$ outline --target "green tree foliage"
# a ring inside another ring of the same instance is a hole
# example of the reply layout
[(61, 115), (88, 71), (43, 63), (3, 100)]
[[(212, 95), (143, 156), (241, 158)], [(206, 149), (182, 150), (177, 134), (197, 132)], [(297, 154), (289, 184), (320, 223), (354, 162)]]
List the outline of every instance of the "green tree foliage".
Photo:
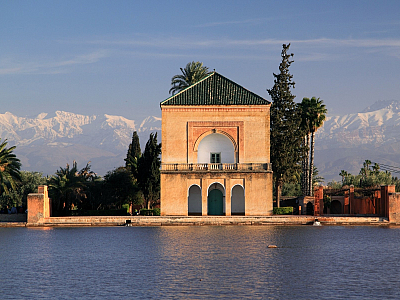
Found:
[(332, 181), (327, 183), (327, 186), (332, 189), (341, 189), (343, 185), (342, 183), (334, 180)]
[(312, 183), (313, 188), (316, 185), (322, 185), (324, 181), (324, 177), (320, 176), (319, 173), (319, 169), (318, 171), (317, 167), (313, 166), (313, 171), (312, 176), (313, 174)]
[(195, 62), (193, 61), (188, 63), (184, 69), (180, 68), (182, 74), (176, 75), (172, 77), (171, 82), (172, 87), (168, 92), (173, 95), (183, 90), (206, 77), (211, 73), (208, 68), (209, 67), (203, 66), (202, 62)]
[[(282, 187), (282, 196), (302, 196), (303, 194), (301, 183), (302, 177), (297, 174), (294, 176), (290, 182), (285, 182)], [(313, 176), (313, 180), (312, 181), (314, 186), (318, 184), (322, 184), (324, 180), (324, 178), (320, 176), (317, 167), (314, 166)]]
[(279, 67), (280, 74), (273, 74), (274, 78), (274, 86), (267, 90), (272, 100), (271, 111), (271, 132), (270, 136), (271, 146), (271, 159), (274, 176), (277, 205), (279, 207), (282, 184), (291, 180), (292, 174), (299, 173), (301, 168), (300, 163), (304, 155), (304, 147), (302, 143), (304, 134), (301, 128), (301, 112), (294, 100), (295, 96), (291, 92), (291, 88), (294, 88), (295, 83), (291, 80), (293, 76), (289, 73), (289, 68), (293, 60), (290, 59), (294, 54), (287, 54), (290, 44), (284, 46), (281, 54), (282, 60)]
[(131, 173), (134, 178), (137, 179), (138, 175), (138, 163), (141, 156), (141, 150), (140, 146), (139, 137), (136, 131), (133, 132), (132, 140), (131, 144), (129, 146), (126, 159), (125, 160), (126, 164), (125, 166)]
[(315, 133), (323, 124), (325, 120), (327, 111), (322, 99), (313, 97), (310, 100), (309, 110), (309, 114), (310, 118), (309, 120), (311, 140), (310, 143), (310, 158), (309, 171), (310, 169), (309, 176), (309, 195), (313, 196), (313, 182), (312, 182), (314, 166), (314, 153), (315, 137)]
[(21, 171), (20, 174), (21, 181), (17, 182), (15, 187), (8, 195), (4, 194), (0, 196), (0, 206), (7, 207), (16, 207), (21, 206), (26, 208), (27, 204), (27, 198), (28, 194), (33, 193), (37, 193), (38, 185), (45, 185), (47, 181), (46, 177), (43, 177), (42, 173), (38, 172)]
[(304, 156), (302, 165), (303, 167), (302, 186), (304, 195), (313, 195), (313, 184), (312, 182), (314, 166), (314, 156), (315, 134), (318, 128), (322, 127), (324, 121), (326, 117), (327, 110), (321, 99), (313, 97), (311, 99), (307, 98), (303, 98), (302, 102), (299, 105), (301, 111), (302, 119), (301, 126), (305, 132), (305, 137), (306, 155)]
[(138, 183), (143, 195), (145, 203), (145, 208), (149, 209), (160, 197), (160, 169), (161, 163), (160, 159), (161, 149), (161, 144), (158, 144), (157, 139), (157, 133), (151, 133), (149, 139), (146, 144), (145, 150), (139, 161), (138, 170)]
[(302, 196), (302, 193), (300, 184), (296, 182), (285, 182), (282, 187), (281, 195), (284, 196), (292, 196), (297, 197)]
[(82, 169), (78, 171), (77, 163), (74, 161), (71, 168), (68, 163), (65, 169), (61, 167), (48, 181), (49, 189), (49, 193), (52, 200), (53, 208), (53, 212), (67, 214), (72, 205), (82, 208), (88, 199), (88, 183), (94, 181), (99, 178), (94, 172), (90, 170), (91, 167), (89, 163)]
[(82, 193), (80, 194), (83, 196), (78, 199), (80, 200), (77, 204), (77, 208), (83, 210), (100, 210), (105, 208), (105, 202), (106, 200), (103, 195), (103, 186), (104, 182), (103, 178), (97, 176), (89, 181), (84, 182)]
[(15, 146), (7, 148), (7, 139), (2, 142), (0, 138), (0, 195), (6, 194), (10, 194), (12, 190), (16, 188), (16, 183), (21, 180), (20, 171), (21, 164), (20, 161), (12, 151), (16, 148)]
[(302, 161), (302, 165), (301, 184), (302, 195), (306, 196), (309, 195), (309, 166), (310, 160), (309, 162), (310, 154), (310, 129), (309, 131), (310, 126), (308, 103), (305, 99), (309, 99), (304, 97), (302, 101), (299, 105), (299, 109), (301, 110), (301, 117), (302, 119), (301, 123), (301, 127), (304, 132), (304, 138), (303, 145), (305, 148), (305, 154)]
[(353, 175), (342, 169), (339, 174), (342, 178), (342, 182), (331, 182), (327, 185), (336, 188), (340, 188), (344, 186), (352, 185), (357, 188), (361, 188), (378, 187), (382, 185), (396, 185), (396, 191), (400, 190), (400, 180), (396, 177), (392, 176), (391, 172), (387, 171), (381, 171), (379, 164), (375, 163), (373, 166), (371, 160), (365, 160), (361, 169), (358, 175)]
[(75, 198), (73, 203), (77, 206), (78, 209), (98, 209), (102, 202), (102, 198), (101, 197), (102, 193), (101, 188), (102, 190), (102, 178), (98, 176), (95, 172), (91, 170), (91, 166), (90, 162), (76, 174), (81, 182), (80, 188), (79, 186), (75, 193), (77, 197)]
[(127, 156), (125, 160), (126, 164), (126, 168), (131, 174), (131, 178), (133, 182), (132, 196), (131, 198), (133, 204), (141, 204), (143, 200), (143, 194), (138, 185), (138, 179), (139, 175), (138, 170), (139, 163), (141, 156), (141, 151), (139, 137), (136, 131), (133, 132), (132, 141), (129, 146)]
[(136, 202), (134, 198), (138, 191), (138, 187), (132, 177), (132, 173), (124, 167), (121, 167), (109, 172), (104, 176), (103, 189), (103, 205), (105, 205), (109, 208), (114, 208), (121, 209), (123, 204), (128, 204), (131, 202)]
[(349, 175), (347, 171), (343, 170), (341, 170), (341, 173), (340, 171), (339, 176), (343, 177), (342, 178), (342, 184), (343, 186), (346, 176), (347, 176)]

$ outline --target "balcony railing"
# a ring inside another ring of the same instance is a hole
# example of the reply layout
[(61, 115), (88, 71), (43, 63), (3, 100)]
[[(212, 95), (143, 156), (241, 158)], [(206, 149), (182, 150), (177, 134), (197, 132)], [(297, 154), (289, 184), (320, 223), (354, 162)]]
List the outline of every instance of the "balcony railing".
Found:
[(219, 171), (272, 171), (272, 165), (269, 163), (200, 163), (194, 164), (172, 163), (162, 163), (161, 166), (161, 171), (192, 171), (197, 172), (214, 171), (218, 172)]

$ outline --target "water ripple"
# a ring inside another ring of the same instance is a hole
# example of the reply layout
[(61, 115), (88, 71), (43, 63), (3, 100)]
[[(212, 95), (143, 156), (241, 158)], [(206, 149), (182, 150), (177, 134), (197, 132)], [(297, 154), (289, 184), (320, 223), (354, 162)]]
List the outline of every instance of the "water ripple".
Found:
[[(400, 299), (400, 285), (397, 259), (400, 255), (400, 228), (363, 227), (261, 226), (191, 226), (186, 227), (121, 227), (99, 228), (51, 228), (46, 230), (25, 228), (0, 228), (0, 249), (1, 265), (0, 280), (2, 286), (0, 299), (220, 299)], [(279, 248), (267, 248), (272, 244)]]

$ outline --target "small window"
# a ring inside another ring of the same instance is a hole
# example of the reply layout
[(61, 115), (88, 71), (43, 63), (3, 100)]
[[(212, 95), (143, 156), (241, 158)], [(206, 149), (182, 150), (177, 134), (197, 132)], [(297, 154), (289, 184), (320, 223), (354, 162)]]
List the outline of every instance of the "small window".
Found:
[(210, 153), (210, 162), (213, 163), (221, 163), (221, 153)]

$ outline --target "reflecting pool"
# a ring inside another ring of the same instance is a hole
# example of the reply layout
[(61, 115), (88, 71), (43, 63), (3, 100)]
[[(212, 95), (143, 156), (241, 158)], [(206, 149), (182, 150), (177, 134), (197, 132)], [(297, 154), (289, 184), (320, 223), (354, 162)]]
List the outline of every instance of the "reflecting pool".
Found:
[[(15, 228), (0, 228), (0, 299), (400, 299), (400, 228), (395, 227), (343, 226), (179, 226), (171, 227)], [(267, 248), (275, 244), (278, 248)]]

